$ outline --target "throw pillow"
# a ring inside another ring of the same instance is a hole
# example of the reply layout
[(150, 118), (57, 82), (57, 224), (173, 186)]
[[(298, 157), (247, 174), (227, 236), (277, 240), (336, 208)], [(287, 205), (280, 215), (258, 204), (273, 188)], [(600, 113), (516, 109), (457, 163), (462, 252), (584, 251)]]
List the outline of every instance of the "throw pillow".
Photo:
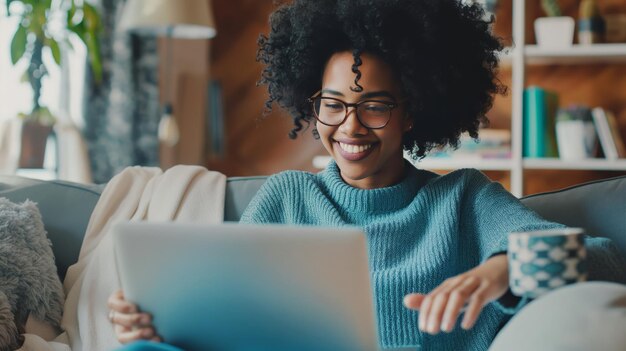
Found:
[(35, 203), (28, 200), (21, 204), (15, 204), (5, 198), (0, 198), (0, 350), (11, 349), (21, 342), (20, 333), (22, 333), (29, 314), (59, 330), (63, 311), (64, 296), (61, 282), (57, 274), (51, 243), (45, 231), (40, 213)]

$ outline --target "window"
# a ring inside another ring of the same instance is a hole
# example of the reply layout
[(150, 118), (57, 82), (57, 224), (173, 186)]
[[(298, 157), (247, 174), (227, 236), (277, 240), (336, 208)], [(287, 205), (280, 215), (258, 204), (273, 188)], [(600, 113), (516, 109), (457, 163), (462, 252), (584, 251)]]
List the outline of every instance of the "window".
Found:
[[(48, 107), (59, 120), (65, 120), (69, 118), (80, 128), (84, 125), (82, 111), (83, 104), (86, 57), (86, 48), (80, 39), (73, 35), (69, 38), (74, 50), (62, 47), (62, 67), (57, 66), (48, 48), (44, 49), (43, 59), (49, 74), (42, 80), (42, 89), (41, 104)], [(21, 112), (27, 113), (31, 111), (33, 94), (30, 84), (22, 79), (29, 62), (27, 58), (22, 58), (15, 67), (11, 64), (10, 51), (10, 44), (18, 25), (19, 17), (8, 17), (5, 0), (0, 0), (0, 120), (14, 118)]]

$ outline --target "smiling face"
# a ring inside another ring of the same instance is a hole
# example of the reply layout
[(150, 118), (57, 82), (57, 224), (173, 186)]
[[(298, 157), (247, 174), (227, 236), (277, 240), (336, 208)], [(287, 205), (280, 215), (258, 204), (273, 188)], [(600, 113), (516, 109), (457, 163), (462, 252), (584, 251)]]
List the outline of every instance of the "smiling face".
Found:
[[(402, 147), (402, 135), (410, 129), (411, 121), (406, 115), (403, 103), (392, 110), (390, 120), (382, 129), (369, 129), (362, 125), (358, 119), (354, 107), (348, 107), (348, 116), (340, 126), (327, 126), (318, 121), (316, 125), (323, 145), (336, 162), (344, 182), (356, 188), (369, 189), (385, 187), (400, 182), (404, 175), (404, 165)], [(397, 103), (402, 96), (400, 85), (389, 66), (379, 58), (365, 53), (361, 54), (362, 64), (359, 69), (363, 75), (358, 82), (364, 89), (358, 93), (349, 88), (354, 86), (355, 73), (351, 72), (354, 61), (352, 53), (347, 51), (334, 54), (328, 61), (323, 74), (321, 96), (339, 99), (349, 104), (369, 100)]]

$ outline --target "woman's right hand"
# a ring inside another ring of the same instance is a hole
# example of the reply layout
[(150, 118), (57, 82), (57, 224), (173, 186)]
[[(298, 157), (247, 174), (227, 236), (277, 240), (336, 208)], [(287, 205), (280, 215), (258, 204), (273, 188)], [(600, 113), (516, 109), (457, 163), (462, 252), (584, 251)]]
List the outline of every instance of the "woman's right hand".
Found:
[(159, 342), (161, 341), (152, 325), (152, 319), (149, 314), (139, 312), (137, 306), (129, 301), (125, 300), (122, 290), (118, 290), (111, 295), (108, 300), (108, 305), (110, 312), (108, 317), (114, 327), (117, 338), (120, 343), (124, 344), (139, 340), (150, 340)]

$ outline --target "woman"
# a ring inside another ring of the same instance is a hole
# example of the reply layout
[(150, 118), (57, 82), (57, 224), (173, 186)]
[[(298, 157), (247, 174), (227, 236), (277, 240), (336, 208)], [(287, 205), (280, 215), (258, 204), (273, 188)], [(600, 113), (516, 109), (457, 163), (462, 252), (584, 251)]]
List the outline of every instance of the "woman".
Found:
[[(294, 121), (293, 139), (311, 123), (315, 123), (314, 132), (334, 160), (326, 170), (317, 174), (289, 171), (272, 176), (258, 192), (240, 220), (245, 223), (280, 223), (316, 225), (360, 225), (368, 235), (370, 266), (378, 312), (380, 342), (383, 347), (416, 346), (437, 350), (486, 349), (499, 330), (523, 303), (508, 293), (508, 270), (505, 252), (507, 232), (553, 228), (561, 225), (544, 221), (501, 187), (476, 170), (461, 170), (442, 176), (415, 168), (402, 157), (405, 150), (415, 157), (422, 157), (434, 146), (457, 145), (460, 133), (467, 132), (476, 138), (479, 125), (492, 105), (494, 94), (506, 91), (496, 78), (498, 62), (496, 55), (503, 46), (492, 35), (479, 7), (462, 5), (456, 0), (316, 1), (297, 0), (276, 10), (271, 17), (271, 30), (268, 36), (260, 36), (258, 60), (265, 64), (261, 83), (268, 85), (269, 95), (268, 107), (275, 103), (290, 112)], [(120, 341), (127, 342), (143, 338), (158, 340), (147, 315), (141, 313), (118, 292), (110, 301)], [(609, 258), (617, 255), (606, 239), (589, 239), (590, 277), (623, 280), (623, 268), (616, 267)]]

